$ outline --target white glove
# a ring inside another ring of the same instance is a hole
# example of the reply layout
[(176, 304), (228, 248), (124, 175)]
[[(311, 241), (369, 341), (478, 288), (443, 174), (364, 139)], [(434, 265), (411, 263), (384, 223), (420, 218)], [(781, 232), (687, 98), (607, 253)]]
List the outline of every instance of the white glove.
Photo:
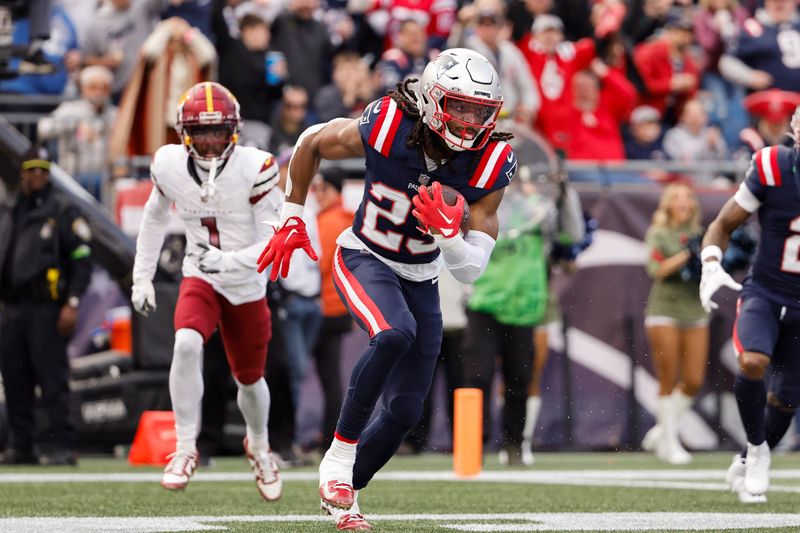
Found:
[(199, 242), (198, 246), (202, 251), (198, 254), (190, 254), (195, 260), (199, 269), (204, 273), (209, 274), (214, 274), (236, 270), (240, 270), (242, 267), (235, 259), (233, 252), (227, 252), (215, 247)]
[(154, 286), (150, 280), (136, 282), (133, 284), (131, 301), (135, 311), (146, 317), (151, 311), (156, 311), (156, 303)]
[(709, 313), (714, 309), (718, 308), (718, 304), (710, 300), (720, 287), (726, 286), (736, 291), (741, 290), (742, 286), (733, 279), (722, 267), (719, 261), (707, 261), (703, 263), (699, 292), (701, 303), (704, 310)]

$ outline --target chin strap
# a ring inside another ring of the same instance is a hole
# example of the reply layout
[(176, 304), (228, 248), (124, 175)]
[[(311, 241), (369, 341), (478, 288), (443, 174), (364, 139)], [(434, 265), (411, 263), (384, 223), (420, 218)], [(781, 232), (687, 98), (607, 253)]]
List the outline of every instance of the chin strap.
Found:
[(213, 157), (208, 170), (209, 173), (208, 180), (203, 183), (201, 187), (201, 201), (205, 203), (214, 197), (216, 191), (215, 180), (217, 175), (218, 157)]

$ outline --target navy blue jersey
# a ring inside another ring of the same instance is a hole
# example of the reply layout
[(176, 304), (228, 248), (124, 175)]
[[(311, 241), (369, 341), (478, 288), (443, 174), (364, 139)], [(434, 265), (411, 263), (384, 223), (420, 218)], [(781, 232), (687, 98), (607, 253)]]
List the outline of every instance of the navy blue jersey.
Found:
[(360, 120), (359, 129), (366, 152), (366, 163), (364, 195), (355, 216), (353, 231), (373, 253), (394, 261), (412, 264), (428, 263), (436, 259), (440, 251), (432, 237), (419, 231), (417, 219), (412, 215), (412, 199), (417, 193), (418, 187), (437, 181), (455, 188), (471, 204), (490, 193), (507, 186), (517, 170), (517, 161), (511, 146), (503, 141), (489, 142), (482, 150), (458, 152), (442, 166), (429, 170), (420, 147), (407, 148), (406, 141), (416, 122), (405, 116), (391, 97), (387, 96), (373, 102), (365, 109)]
[(737, 194), (737, 203), (750, 212), (757, 208), (761, 233), (761, 237), (747, 284), (754, 284), (756, 289), (766, 290), (772, 298), (784, 305), (800, 307), (800, 191), (793, 167), (797, 154), (796, 150), (782, 146), (772, 146), (760, 150), (754, 155), (743, 184), (752, 194), (759, 203), (748, 201), (741, 191)]
[(752, 68), (766, 72), (773, 76), (773, 86), (780, 89), (791, 91), (796, 91), (800, 84), (800, 22), (795, 21), (777, 26), (771, 25), (764, 25), (755, 18), (751, 18), (746, 20), (734, 50), (733, 55)]

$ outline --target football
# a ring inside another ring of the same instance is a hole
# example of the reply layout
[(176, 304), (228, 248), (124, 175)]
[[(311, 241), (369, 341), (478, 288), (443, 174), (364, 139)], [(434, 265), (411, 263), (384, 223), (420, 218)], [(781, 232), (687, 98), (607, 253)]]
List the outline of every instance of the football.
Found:
[[(451, 206), (456, 204), (458, 197), (462, 195), (455, 189), (449, 185), (441, 184), (443, 198), (446, 204)], [(471, 221), (469, 205), (464, 201), (464, 212), (461, 223), (461, 231), (464, 237), (466, 237), (469, 231)]]

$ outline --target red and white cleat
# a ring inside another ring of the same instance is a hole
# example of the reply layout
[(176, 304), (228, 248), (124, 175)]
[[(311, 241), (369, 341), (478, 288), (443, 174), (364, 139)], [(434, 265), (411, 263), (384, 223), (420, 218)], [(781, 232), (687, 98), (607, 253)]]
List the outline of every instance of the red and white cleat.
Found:
[(270, 502), (280, 499), (282, 492), (282, 483), (277, 464), (271, 452), (267, 450), (263, 451), (253, 450), (249, 448), (246, 436), (243, 443), (248, 460), (255, 475), (256, 486), (263, 499)]
[(354, 490), (351, 484), (339, 481), (333, 480), (322, 484), (319, 489), (320, 495), (323, 505), (327, 505), (340, 509), (350, 509), (354, 501)]
[(338, 530), (363, 531), (371, 531), (373, 528), (366, 520), (363, 515), (359, 513), (343, 512), (337, 518), (336, 524)]
[(166, 489), (174, 491), (180, 490), (184, 490), (188, 484), (190, 479), (196, 470), (199, 460), (199, 456), (196, 451), (187, 453), (177, 451), (167, 456), (171, 460), (165, 468), (160, 484)]

